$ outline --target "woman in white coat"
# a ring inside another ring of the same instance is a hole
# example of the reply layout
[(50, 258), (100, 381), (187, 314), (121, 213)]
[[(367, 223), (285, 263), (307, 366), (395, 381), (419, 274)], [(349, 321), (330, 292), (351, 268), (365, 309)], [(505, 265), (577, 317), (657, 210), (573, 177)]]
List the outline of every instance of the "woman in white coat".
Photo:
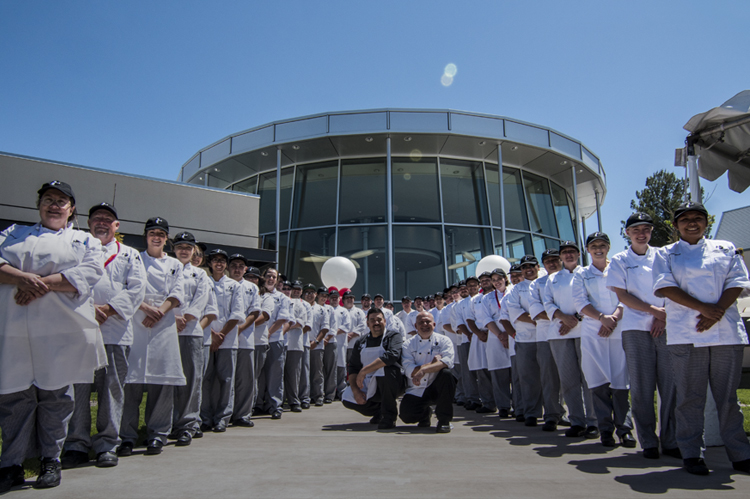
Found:
[(96, 320), (92, 290), (103, 274), (103, 254), (100, 242), (91, 235), (73, 228), (72, 222), (76, 215), (74, 194), (71, 187), (64, 182), (54, 181), (43, 185), (38, 192), (37, 204), (41, 221), (33, 226), (13, 225), (0, 233), (0, 427), (2, 431), (2, 454), (0, 458), (0, 494), (24, 482), (24, 459), (41, 456), (41, 472), (35, 485), (38, 489), (58, 486), (61, 478), (60, 454), (66, 437), (68, 424), (74, 410), (73, 383), (93, 383), (95, 370), (106, 365), (106, 354)]
[(738, 404), (737, 394), (742, 368), (743, 351), (748, 339), (736, 302), (741, 293), (750, 289), (747, 269), (731, 242), (704, 239), (708, 218), (707, 210), (699, 203), (685, 203), (676, 210), (674, 222), (679, 231), (681, 240), (660, 250), (654, 262), (654, 291), (656, 295), (665, 297), (667, 337), (676, 386), (676, 437), (686, 471), (705, 476), (709, 471), (702, 457), (704, 419), (703, 414), (709, 382), (718, 411), (720, 434), (729, 458), (735, 470), (750, 473), (750, 445), (743, 429), (743, 417)]
[(582, 357), (581, 366), (588, 386), (591, 390), (603, 447), (613, 447), (617, 444), (614, 438), (615, 431), (623, 447), (633, 448), (637, 444), (631, 432), (633, 427), (630, 414), (628, 373), (624, 350), (622, 346), (622, 329), (619, 323), (623, 313), (623, 308), (614, 292), (607, 288), (607, 274), (609, 262), (607, 256), (610, 246), (610, 241), (606, 233), (596, 232), (587, 237), (586, 248), (592, 259), (592, 263), (575, 274), (573, 284), (573, 294), (575, 306), (579, 313), (584, 316), (581, 326), (581, 347)]
[(123, 442), (118, 451), (119, 456), (130, 456), (138, 438), (139, 409), (144, 393), (148, 393), (144, 419), (147, 427), (147, 456), (160, 454), (171, 430), (174, 404), (174, 386), (181, 386), (186, 384), (182, 366), (175, 313), (174, 309), (183, 302), (183, 266), (178, 260), (167, 255), (164, 248), (168, 240), (169, 226), (165, 218), (155, 217), (147, 220), (144, 231), (148, 249), (140, 254), (147, 274), (147, 286), (144, 300), (133, 319), (133, 343), (129, 357), (129, 367), (126, 379), (125, 398), (120, 436)]

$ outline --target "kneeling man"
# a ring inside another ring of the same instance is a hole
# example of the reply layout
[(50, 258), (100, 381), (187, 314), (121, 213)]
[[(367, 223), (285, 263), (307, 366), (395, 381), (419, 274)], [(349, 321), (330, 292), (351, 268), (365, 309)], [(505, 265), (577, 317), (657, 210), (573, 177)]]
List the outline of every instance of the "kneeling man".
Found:
[(397, 398), (402, 392), (401, 356), (403, 340), (401, 335), (397, 330), (385, 330), (385, 318), (381, 309), (371, 308), (367, 314), (368, 333), (362, 336), (356, 341), (348, 365), (349, 386), (343, 391), (342, 404), (346, 407), (371, 418), (370, 423), (377, 424), (379, 429), (394, 429), (397, 415)]
[(408, 339), (402, 348), (402, 361), (407, 380), (406, 393), (401, 401), (399, 417), (406, 423), (417, 423), (421, 427), (431, 427), (431, 405), (436, 404), (435, 413), (437, 417), (437, 433), (450, 433), (450, 423), (453, 417), (453, 402), (456, 386), (456, 381), (451, 372), (454, 364), (454, 349), (451, 341), (447, 336), (434, 332), (435, 324), (433, 316), (425, 311), (418, 314), (415, 322), (417, 334)]

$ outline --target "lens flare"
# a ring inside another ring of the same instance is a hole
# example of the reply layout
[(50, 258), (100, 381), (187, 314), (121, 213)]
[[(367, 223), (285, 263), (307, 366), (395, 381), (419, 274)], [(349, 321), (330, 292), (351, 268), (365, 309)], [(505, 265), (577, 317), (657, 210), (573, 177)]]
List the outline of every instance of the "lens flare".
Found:
[(453, 77), (443, 74), (440, 81), (443, 86), (447, 87), (452, 85), (453, 81)]
[(444, 74), (452, 78), (457, 74), (457, 67), (454, 63), (451, 63), (447, 64), (444, 70)]
[(412, 161), (417, 162), (421, 160), (423, 156), (422, 150), (418, 149), (413, 149), (410, 153), (410, 158)]

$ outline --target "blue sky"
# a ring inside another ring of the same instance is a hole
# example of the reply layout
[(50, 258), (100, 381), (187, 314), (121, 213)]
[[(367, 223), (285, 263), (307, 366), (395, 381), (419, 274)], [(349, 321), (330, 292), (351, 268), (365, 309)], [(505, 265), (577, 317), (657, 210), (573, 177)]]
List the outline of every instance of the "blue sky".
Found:
[[(181, 167), (197, 150), (231, 133), (281, 119), (321, 112), (385, 107), (446, 108), (501, 115), (550, 127), (580, 140), (600, 157), (608, 174), (608, 192), (603, 208), (603, 230), (616, 237), (620, 221), (629, 214), (629, 202), (649, 174), (665, 167), (683, 175), (673, 164), (674, 149), (683, 145), (686, 134), (682, 127), (692, 115), (708, 110), (750, 86), (750, 65), (747, 60), (749, 3), (745, 1), (489, 1), (277, 1), (273, 2), (191, 1), (35, 1), (3, 0), (0, 4), (0, 150), (13, 153), (175, 180)], [(729, 192), (724, 176), (713, 183), (704, 181), (709, 211), (716, 213), (750, 204), (750, 194)], [(451, 62), (459, 69), (450, 87), (439, 83), (444, 67)], [(592, 231), (597, 223), (591, 218), (586, 227)], [(614, 237), (617, 250), (625, 243)]]

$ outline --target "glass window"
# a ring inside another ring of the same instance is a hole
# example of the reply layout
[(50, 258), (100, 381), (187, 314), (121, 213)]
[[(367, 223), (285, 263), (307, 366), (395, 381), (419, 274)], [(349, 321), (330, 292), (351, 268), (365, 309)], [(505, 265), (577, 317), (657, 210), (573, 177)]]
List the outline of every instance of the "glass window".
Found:
[(214, 187), (223, 189), (229, 186), (230, 182), (229, 182), (214, 175), (206, 174), (208, 177), (208, 181), (207, 186)]
[(339, 215), (339, 223), (343, 224), (356, 223), (362, 223), (385, 222), (387, 213), (386, 206), (386, 158), (373, 158), (375, 159), (351, 160), (343, 160), (341, 168), (341, 181)]
[(541, 267), (542, 256), (543, 252), (548, 249), (559, 249), (559, 241), (547, 238), (543, 238), (535, 235), (533, 239), (534, 254), (540, 263)]
[(505, 135), (510, 139), (517, 139), (521, 142), (528, 144), (544, 147), (549, 147), (549, 138), (547, 130), (507, 120), (505, 120)]
[(258, 176), (256, 175), (233, 185), (232, 188), (233, 191), (245, 192), (255, 194), (256, 192)]
[(405, 160), (401, 158), (392, 158), (393, 217), (393, 222), (440, 222), (438, 182), (436, 161), (432, 159), (417, 161)]
[(502, 225), (502, 220), (501, 205), (499, 183), (499, 175), (498, 166), (493, 164), (485, 163), (485, 170), (491, 217), (492, 224), (498, 227)]
[[(506, 227), (511, 228), (525, 230), (529, 230), (526, 208), (521, 180), (520, 171), (515, 169), (507, 168), (503, 168), (503, 185), (505, 209), (505, 215)], [(495, 225), (501, 225), (499, 222)]]
[(375, 294), (380, 293), (385, 296), (388, 292), (387, 270), (388, 266), (387, 243), (387, 226), (363, 226), (340, 228), (338, 243), (338, 254), (352, 259), (357, 267), (357, 279), (353, 287), (353, 291), (357, 300), (365, 293)]
[[(259, 216), (259, 233), (275, 232), (276, 228), (275, 224), (276, 204), (276, 170), (260, 176), (259, 187), (258, 193), (261, 197), (260, 201)], [(282, 170), (281, 179), (281, 204), (280, 208), (281, 216), (280, 227), (282, 230), (288, 228), (290, 208), (293, 174), (293, 168), (287, 168)]]
[(289, 241), (289, 261), (287, 277), (291, 280), (300, 279), (305, 283), (313, 283), (317, 286), (322, 285), (320, 278), (320, 270), (326, 261), (325, 257), (334, 255), (335, 233), (335, 227), (325, 229), (294, 231), (290, 232)]
[(440, 227), (434, 226), (393, 226), (394, 252), (394, 299), (398, 300), (405, 295), (412, 296), (430, 294), (445, 288), (443, 260), (443, 241)]
[(475, 275), (477, 264), (483, 257), (492, 253), (492, 243), (490, 229), (455, 227), (445, 226), (445, 241), (447, 254), (448, 278), (450, 283)]
[(482, 163), (456, 160), (441, 159), (440, 172), (441, 176), (443, 199), (443, 214), (445, 223), (454, 223), (478, 225), (489, 225), (487, 201)]
[[(275, 267), (279, 270), (280, 273), (285, 274), (286, 272), (285, 265), (286, 267), (286, 260), (288, 233), (286, 232), (280, 232), (280, 243), (279, 252), (277, 256), (278, 263)], [(263, 236), (263, 248), (273, 250), (276, 248), (275, 241), (275, 233), (274, 233)]]
[(507, 259), (510, 263), (518, 263), (523, 256), (534, 254), (533, 248), (530, 235), (526, 234), (509, 231), (506, 231), (506, 242), (504, 251), (498, 251), (502, 246), (502, 236), (501, 231), (495, 231), (496, 251)]
[(565, 190), (555, 183), (551, 183), (552, 191), (552, 198), (558, 225), (560, 238), (564, 240), (576, 240), (575, 236), (573, 218), (573, 209), (569, 202), (569, 198)]
[(338, 162), (333, 162), (322, 163), (297, 166), (297, 172), (295, 178), (295, 182), (292, 221), (292, 228), (313, 227), (335, 224), (337, 181), (338, 183)]
[(550, 191), (549, 182), (544, 178), (524, 172), (524, 182), (529, 203), (529, 213), (531, 224), (531, 231), (553, 236), (557, 237), (558, 235)]

